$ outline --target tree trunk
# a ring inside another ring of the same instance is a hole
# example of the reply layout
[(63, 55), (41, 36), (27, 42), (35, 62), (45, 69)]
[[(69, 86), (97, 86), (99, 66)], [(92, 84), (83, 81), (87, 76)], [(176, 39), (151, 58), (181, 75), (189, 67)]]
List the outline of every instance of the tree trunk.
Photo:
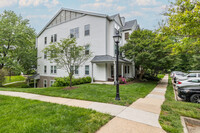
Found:
[(72, 87), (72, 75), (71, 73), (69, 77), (70, 79), (70, 87)]
[(144, 71), (141, 65), (139, 69), (140, 69), (139, 81), (140, 80), (141, 82), (144, 74)]
[(10, 69), (10, 74), (9, 81), (11, 81), (11, 75), (12, 77), (11, 71)]

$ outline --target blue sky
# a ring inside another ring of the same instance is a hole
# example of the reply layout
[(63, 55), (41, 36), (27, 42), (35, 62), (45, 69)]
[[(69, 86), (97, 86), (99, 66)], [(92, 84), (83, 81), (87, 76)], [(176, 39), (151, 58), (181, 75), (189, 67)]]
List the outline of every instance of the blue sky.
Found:
[(32, 27), (35, 28), (37, 33), (44, 27), (47, 23), (56, 13), (58, 11), (63, 7), (68, 8), (79, 10), (89, 11), (106, 14), (111, 15), (118, 13), (122, 16), (126, 17), (126, 21), (132, 20), (133, 19), (137, 19), (139, 24), (141, 28), (153, 30), (158, 27), (158, 22), (166, 18), (161, 15), (165, 10), (170, 1), (167, 0), (0, 0), (0, 13), (1, 13), (5, 10), (11, 10), (18, 14), (19, 15), (20, 13), (22, 17), (25, 18), (29, 19)]

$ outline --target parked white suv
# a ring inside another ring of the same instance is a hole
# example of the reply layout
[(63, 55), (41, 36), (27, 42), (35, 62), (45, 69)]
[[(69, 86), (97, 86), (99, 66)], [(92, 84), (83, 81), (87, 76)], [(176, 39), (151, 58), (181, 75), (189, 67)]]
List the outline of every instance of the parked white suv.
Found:
[(200, 78), (200, 73), (190, 73), (186, 76), (182, 77), (178, 77), (177, 80), (177, 81), (181, 81), (189, 79), (198, 78)]

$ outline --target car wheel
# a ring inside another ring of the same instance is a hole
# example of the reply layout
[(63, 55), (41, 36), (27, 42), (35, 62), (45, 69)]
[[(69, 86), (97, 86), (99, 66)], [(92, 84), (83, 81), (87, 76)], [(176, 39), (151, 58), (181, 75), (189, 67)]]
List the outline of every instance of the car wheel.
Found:
[(190, 101), (194, 103), (199, 103), (200, 105), (200, 94), (195, 94), (190, 97)]

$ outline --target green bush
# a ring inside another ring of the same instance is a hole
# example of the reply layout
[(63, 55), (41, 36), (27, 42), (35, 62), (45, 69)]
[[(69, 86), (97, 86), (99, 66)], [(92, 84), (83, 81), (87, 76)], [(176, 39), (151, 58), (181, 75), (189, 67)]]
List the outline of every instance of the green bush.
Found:
[(6, 73), (5, 71), (1, 69), (0, 72), (0, 86), (3, 86), (3, 82), (5, 81), (5, 77)]
[(24, 84), (19, 87), (21, 88), (30, 88), (30, 86), (26, 84)]
[[(68, 77), (64, 77), (60, 78), (55, 78), (55, 83), (54, 81), (53, 87), (57, 87), (68, 86), (70, 85), (70, 78)], [(91, 83), (91, 77), (85, 77), (81, 78), (76, 78), (78, 79), (74, 78), (72, 80), (72, 85), (78, 85), (87, 83)]]
[(129, 78), (125, 81), (128, 82), (130, 82), (134, 80), (134, 78)]

